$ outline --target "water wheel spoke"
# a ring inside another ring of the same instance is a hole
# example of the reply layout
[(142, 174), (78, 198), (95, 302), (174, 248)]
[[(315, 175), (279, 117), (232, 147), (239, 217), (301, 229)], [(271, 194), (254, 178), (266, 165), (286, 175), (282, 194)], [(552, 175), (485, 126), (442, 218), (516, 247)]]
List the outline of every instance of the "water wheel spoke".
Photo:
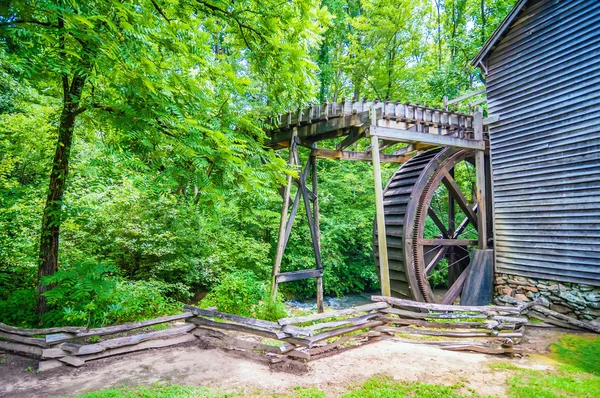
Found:
[(430, 274), (435, 268), (440, 261), (445, 258), (445, 256), (449, 248), (449, 246), (444, 246), (440, 248), (440, 249), (433, 257), (431, 261), (429, 262), (425, 268), (425, 273), (428, 277)]
[(456, 202), (464, 213), (466, 214), (473, 226), (477, 226), (477, 216), (471, 207), (466, 198), (460, 189), (453, 177), (449, 174), (447, 170), (441, 170), (444, 177), (442, 181), (448, 190), (449, 194), (454, 198)]
[(477, 240), (452, 239), (439, 239), (419, 239), (419, 244), (423, 245), (432, 246), (466, 246), (473, 245), (477, 244)]
[(448, 290), (442, 299), (441, 304), (451, 304), (461, 295), (462, 291), (470, 265), (460, 274), (460, 275)]
[(444, 224), (433, 210), (431, 207), (428, 210), (428, 214), (429, 216), (445, 238), (448, 237), (448, 231), (445, 225)]

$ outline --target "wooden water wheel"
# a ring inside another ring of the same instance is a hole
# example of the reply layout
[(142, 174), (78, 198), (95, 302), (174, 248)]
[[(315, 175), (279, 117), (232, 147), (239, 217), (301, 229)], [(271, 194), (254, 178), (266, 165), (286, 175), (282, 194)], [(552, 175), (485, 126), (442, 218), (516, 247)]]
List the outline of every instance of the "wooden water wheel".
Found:
[[(470, 251), (477, 243), (477, 206), (472, 203), (475, 184), (474, 151), (465, 149), (442, 148), (427, 151), (415, 156), (401, 166), (393, 175), (384, 190), (384, 204), (390, 280), (392, 295), (408, 297), (420, 301), (453, 304), (460, 295), (466, 276), (466, 269), (470, 261)], [(379, 271), (377, 239), (377, 229), (375, 225), (373, 236), (375, 263)]]

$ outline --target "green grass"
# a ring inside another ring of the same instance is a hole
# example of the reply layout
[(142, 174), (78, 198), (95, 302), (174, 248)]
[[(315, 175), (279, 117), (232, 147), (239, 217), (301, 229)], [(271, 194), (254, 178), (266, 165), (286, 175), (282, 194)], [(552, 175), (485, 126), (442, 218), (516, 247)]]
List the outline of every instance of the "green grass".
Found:
[(201, 387), (185, 386), (170, 384), (162, 384), (158, 383), (151, 386), (140, 386), (123, 388), (107, 389), (102, 391), (83, 394), (78, 396), (80, 398), (176, 398), (219, 398), (234, 397), (238, 395), (234, 394), (228, 394), (220, 392), (216, 390)]
[(551, 371), (540, 371), (521, 368), (509, 363), (501, 362), (490, 364), (491, 369), (501, 371), (510, 371), (515, 373), (508, 379), (509, 395), (514, 398), (537, 397), (543, 398), (566, 397), (600, 397), (600, 338), (587, 338), (571, 335), (564, 335), (559, 342), (552, 345), (550, 357), (559, 363), (556, 369)]
[(361, 386), (350, 391), (341, 396), (344, 398), (391, 398), (408, 397), (431, 398), (453, 398), (475, 396), (471, 394), (466, 395), (461, 392), (463, 386), (459, 384), (449, 386), (445, 386), (436, 384), (428, 384), (416, 382), (402, 382), (396, 381), (387, 376), (375, 376), (367, 381)]

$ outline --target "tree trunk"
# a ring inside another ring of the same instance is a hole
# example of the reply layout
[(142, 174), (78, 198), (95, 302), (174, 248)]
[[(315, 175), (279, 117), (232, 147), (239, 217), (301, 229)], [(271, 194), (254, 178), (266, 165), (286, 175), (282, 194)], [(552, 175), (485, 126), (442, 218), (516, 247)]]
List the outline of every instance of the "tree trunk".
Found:
[(67, 77), (63, 78), (64, 97), (58, 132), (58, 139), (50, 177), (49, 189), (46, 203), (43, 214), (40, 242), (40, 251), (38, 268), (37, 313), (40, 320), (48, 310), (46, 299), (43, 293), (50, 290), (52, 286), (42, 284), (42, 278), (54, 274), (58, 268), (59, 233), (61, 222), (62, 202), (65, 190), (71, 148), (76, 117), (80, 113), (79, 104), (86, 79), (86, 76), (75, 76), (69, 89)]

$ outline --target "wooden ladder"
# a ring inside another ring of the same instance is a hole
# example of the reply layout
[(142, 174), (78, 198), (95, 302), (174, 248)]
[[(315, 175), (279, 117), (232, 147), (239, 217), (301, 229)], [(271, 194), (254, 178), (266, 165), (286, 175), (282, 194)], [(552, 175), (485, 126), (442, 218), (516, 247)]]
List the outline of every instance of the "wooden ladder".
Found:
[[(323, 312), (323, 285), (322, 281), (323, 271), (320, 249), (319, 208), (318, 200), (316, 156), (311, 154), (302, 171), (298, 150), (299, 140), (297, 130), (294, 126), (289, 148), (290, 153), (289, 166), (298, 169), (298, 179), (288, 175), (287, 182), (283, 192), (283, 201), (277, 247), (272, 276), (272, 295), (275, 300), (279, 283), (288, 282), (312, 278), (316, 278), (317, 296), (317, 306), (318, 312)], [(288, 272), (280, 272), (283, 256), (290, 236), (291, 230), (300, 202), (300, 197), (302, 197), (308, 220), (315, 258), (315, 269), (311, 269)], [(298, 187), (294, 200), (291, 202), (291, 189), (293, 183)], [(307, 189), (307, 181), (309, 170), (311, 175), (312, 190)], [(311, 146), (316, 149), (316, 142)], [(291, 203), (291, 209), (288, 213)]]

